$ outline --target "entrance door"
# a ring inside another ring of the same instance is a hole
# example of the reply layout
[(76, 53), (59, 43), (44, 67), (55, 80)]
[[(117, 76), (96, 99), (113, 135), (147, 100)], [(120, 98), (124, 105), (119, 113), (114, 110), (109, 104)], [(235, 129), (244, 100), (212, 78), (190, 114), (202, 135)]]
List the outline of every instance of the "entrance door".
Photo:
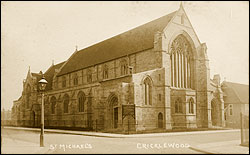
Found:
[(114, 128), (117, 128), (118, 126), (118, 107), (114, 108)]
[(163, 128), (163, 115), (164, 114), (160, 113), (158, 115), (158, 128)]

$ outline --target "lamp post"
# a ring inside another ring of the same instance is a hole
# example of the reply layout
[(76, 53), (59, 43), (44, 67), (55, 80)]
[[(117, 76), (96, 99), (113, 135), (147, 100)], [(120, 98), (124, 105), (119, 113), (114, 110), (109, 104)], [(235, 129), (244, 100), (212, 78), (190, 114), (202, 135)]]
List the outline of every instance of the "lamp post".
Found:
[(39, 89), (42, 93), (42, 97), (41, 110), (41, 126), (40, 141), (40, 147), (44, 147), (44, 91), (48, 82), (45, 80), (44, 76), (44, 74), (42, 78), (39, 82)]

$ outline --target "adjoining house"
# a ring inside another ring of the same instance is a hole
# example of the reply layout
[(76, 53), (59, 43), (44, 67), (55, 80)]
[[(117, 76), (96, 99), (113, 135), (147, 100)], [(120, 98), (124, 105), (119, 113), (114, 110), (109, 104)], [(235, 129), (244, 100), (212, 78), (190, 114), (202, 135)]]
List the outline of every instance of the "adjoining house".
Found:
[(249, 85), (247, 85), (236, 83), (225, 81), (224, 80), (221, 87), (223, 91), (223, 95), (225, 110), (225, 119), (226, 127), (235, 128), (241, 128), (241, 115), (249, 117)]
[[(210, 76), (209, 61), (207, 55), (207, 48), (205, 43), (201, 43), (194, 30), (181, 4), (180, 8), (176, 11), (126, 32), (81, 50), (74, 52), (70, 58), (66, 61), (56, 65), (53, 64), (44, 74), (45, 77), (49, 84), (46, 88), (45, 97), (45, 127), (62, 127), (81, 128), (115, 132), (128, 130), (128, 126), (133, 130), (169, 129), (178, 128), (195, 128), (199, 127), (210, 128), (214, 126), (224, 126), (224, 105), (223, 96), (217, 76), (211, 81)], [(38, 90), (38, 82), (42, 76), (42, 72), (38, 73), (33, 73), (29, 70), (26, 78), (23, 84), (23, 92), (16, 111), (19, 114), (17, 126), (25, 126), (36, 127), (40, 125), (41, 95)]]

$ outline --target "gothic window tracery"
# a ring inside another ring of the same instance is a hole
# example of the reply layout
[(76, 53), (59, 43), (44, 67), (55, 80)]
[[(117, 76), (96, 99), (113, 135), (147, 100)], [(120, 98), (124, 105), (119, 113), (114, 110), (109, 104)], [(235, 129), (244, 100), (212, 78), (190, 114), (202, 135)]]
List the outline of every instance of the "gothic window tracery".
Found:
[(193, 88), (193, 58), (192, 49), (190, 44), (186, 38), (182, 35), (180, 35), (172, 42), (171, 47), (171, 83), (172, 87), (183, 88)]

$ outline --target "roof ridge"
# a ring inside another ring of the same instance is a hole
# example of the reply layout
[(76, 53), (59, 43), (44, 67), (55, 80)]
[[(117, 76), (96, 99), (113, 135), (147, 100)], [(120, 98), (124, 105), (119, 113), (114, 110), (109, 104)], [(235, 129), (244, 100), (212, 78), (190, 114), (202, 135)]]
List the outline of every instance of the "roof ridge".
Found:
[(60, 64), (67, 62), (65, 61), (62, 62), (55, 65), (53, 66), (55, 66), (62, 65)]
[(241, 85), (248, 86), (250, 85), (239, 83), (228, 81), (224, 81), (222, 82), (229, 83), (237, 85)]

